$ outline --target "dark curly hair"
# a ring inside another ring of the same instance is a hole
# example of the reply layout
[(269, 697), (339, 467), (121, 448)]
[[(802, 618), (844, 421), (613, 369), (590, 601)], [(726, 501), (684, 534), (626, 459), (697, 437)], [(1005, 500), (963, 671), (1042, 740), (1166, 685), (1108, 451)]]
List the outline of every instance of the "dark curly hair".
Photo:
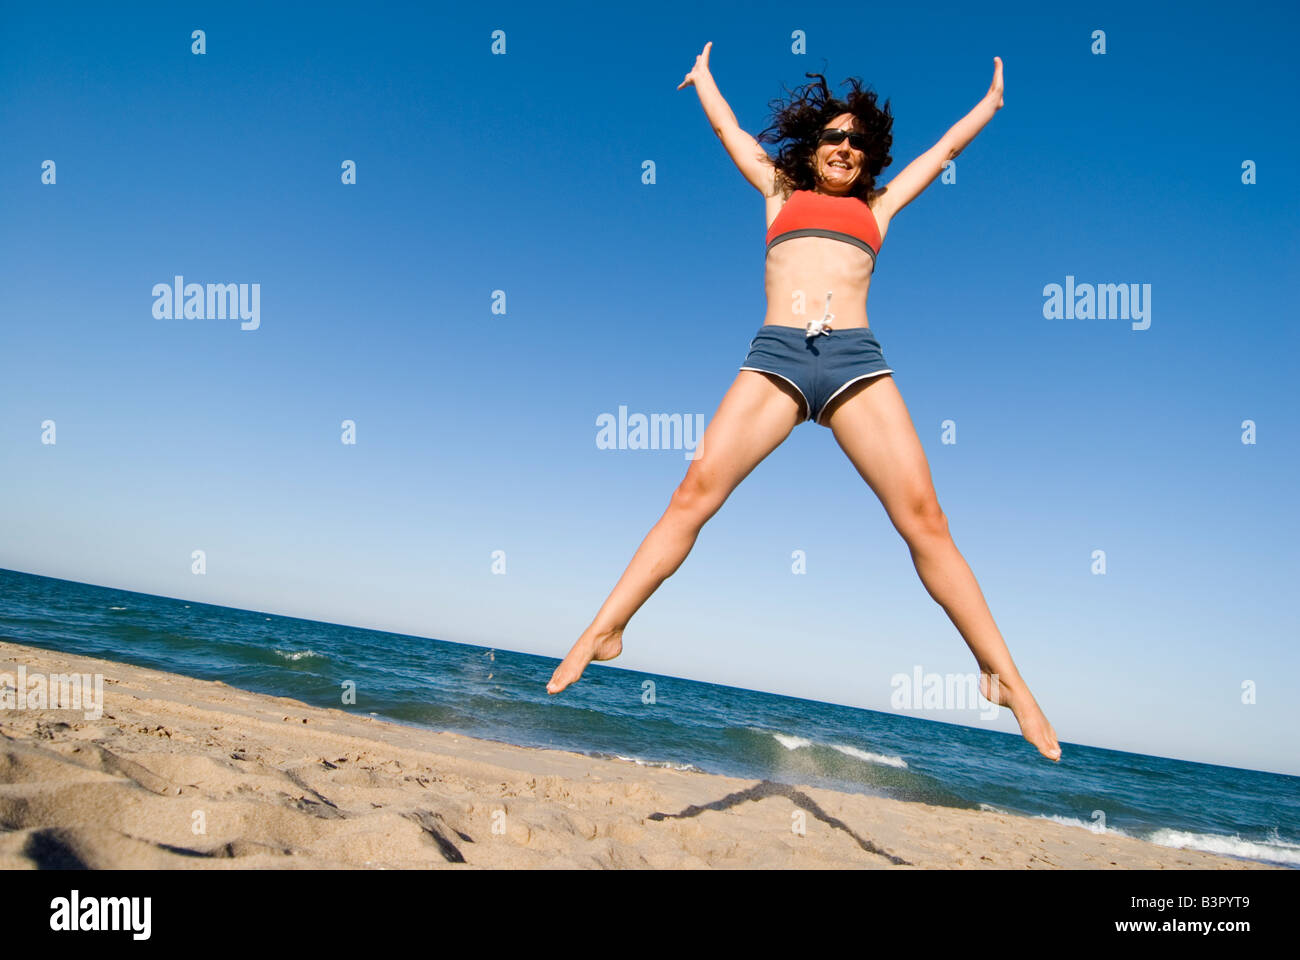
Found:
[(756, 139), (760, 142), (785, 142), (773, 160), (779, 185), (786, 192), (796, 189), (811, 190), (816, 186), (812, 159), (817, 149), (820, 131), (837, 116), (850, 112), (855, 117), (857, 128), (867, 136), (868, 144), (862, 169), (848, 194), (870, 202), (880, 191), (875, 190), (876, 177), (893, 161), (889, 153), (892, 146), (892, 117), (888, 99), (880, 108), (876, 92), (869, 88), (864, 90), (860, 78), (852, 77), (843, 82), (853, 87), (844, 100), (832, 97), (823, 74), (806, 72), (805, 76), (816, 79), (791, 92), (789, 102), (777, 99), (768, 103), (775, 120)]

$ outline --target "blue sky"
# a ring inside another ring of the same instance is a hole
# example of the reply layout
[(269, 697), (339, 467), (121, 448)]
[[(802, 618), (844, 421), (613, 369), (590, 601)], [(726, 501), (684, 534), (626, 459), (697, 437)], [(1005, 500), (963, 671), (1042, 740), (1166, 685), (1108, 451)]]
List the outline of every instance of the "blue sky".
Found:
[[(764, 206), (713, 135), (693, 89), (675, 89), (707, 40), (715, 79), (747, 131), (768, 125), (767, 103), (813, 71), (860, 76), (892, 102), (895, 138), (889, 179), (977, 103), (1003, 57), (1007, 104), (958, 159), (956, 184), (934, 184), (891, 223), (867, 311), (927, 451), (940, 501), (1021, 669), (1063, 740), (1297, 774), (1300, 679), (1296, 607), (1296, 422), (1297, 12), (1293, 5), (1180, 4), (1178, 15), (1117, 4), (849, 8), (833, 17), (784, 5), (547, 6), (223, 5), (5, 7), (0, 26), (0, 276), (5, 292), (0, 338), (0, 566), (92, 583), (559, 657), (585, 627), (687, 468), (682, 450), (598, 450), (596, 417), (618, 411), (712, 415), (763, 317)], [(632, 622), (620, 666), (885, 710), (894, 673), (971, 671), (966, 645), (924, 589), (881, 507), (823, 428), (805, 424), (746, 480), (703, 533), (693, 555)], [(1137, 332), (1126, 319), (1044, 320), (1043, 287), (1066, 280), (1151, 284), (1151, 328)], [(152, 288), (181, 274), (191, 283), (260, 283), (260, 329), (245, 332), (235, 320), (154, 318)], [(207, 575), (190, 574), (192, 550), (207, 551)], [(808, 575), (791, 574), (792, 551), (806, 551)], [(357, 444), (340, 443), (342, 420), (357, 422)], [(808, 54), (790, 53), (792, 31), (806, 31)], [(191, 54), (191, 30), (206, 31), (206, 54)], [(1256, 421), (1258, 443), (1241, 443), (1242, 420)], [(1107, 54), (1091, 54), (1093, 30), (1106, 30)], [(343, 161), (356, 162), (357, 184), (339, 182)], [(946, 419), (957, 422), (957, 444), (939, 442)], [(56, 421), (57, 444), (40, 443), (44, 420)], [(1096, 549), (1107, 551), (1107, 574), (1090, 573)], [(1257, 683), (1257, 703), (1241, 704), (1242, 682)], [(43, 161), (56, 161), (56, 184), (41, 184)], [(1258, 183), (1241, 184), (1244, 160), (1256, 163)], [(506, 574), (492, 574), (492, 551), (505, 550)]]

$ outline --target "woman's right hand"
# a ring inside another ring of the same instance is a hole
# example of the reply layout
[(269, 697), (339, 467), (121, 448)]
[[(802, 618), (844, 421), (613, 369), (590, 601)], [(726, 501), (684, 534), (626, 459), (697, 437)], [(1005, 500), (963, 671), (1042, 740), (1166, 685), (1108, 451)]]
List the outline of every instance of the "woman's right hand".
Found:
[(712, 41), (706, 43), (701, 54), (697, 56), (694, 66), (686, 75), (684, 79), (677, 89), (679, 90), (689, 85), (694, 85), (697, 78), (709, 76), (709, 70), (708, 59)]
[(986, 98), (993, 102), (995, 110), (1000, 109), (1004, 106), (1004, 98), (1003, 65), (1000, 57), (994, 56), (994, 76)]

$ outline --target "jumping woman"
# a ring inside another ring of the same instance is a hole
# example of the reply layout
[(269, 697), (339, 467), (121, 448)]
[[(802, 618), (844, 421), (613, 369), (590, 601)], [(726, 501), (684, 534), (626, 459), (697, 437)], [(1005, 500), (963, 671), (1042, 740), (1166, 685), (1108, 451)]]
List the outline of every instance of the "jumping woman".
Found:
[(983, 99), (939, 141), (878, 190), (875, 179), (891, 161), (892, 115), (855, 77), (846, 101), (831, 97), (822, 74), (796, 92), (758, 139), (785, 143), (774, 160), (739, 124), (710, 74), (708, 42), (678, 89), (694, 85), (712, 128), (743, 175), (765, 198), (767, 223), (766, 316), (735, 379), (722, 400), (681, 483), (592, 622), (554, 672), (546, 690), (554, 695), (579, 679), (590, 662), (618, 657), (626, 624), (664, 580), (680, 568), (702, 528), (741, 481), (801, 423), (808, 420), (829, 428), (908, 546), (917, 572), (929, 594), (944, 610), (975, 656), (985, 698), (1011, 709), (1025, 738), (1051, 761), (1062, 755), (1055, 733), (1018, 671), (972, 572), (955, 545), (934, 490), (927, 459), (877, 340), (869, 329), (865, 306), (876, 257), (893, 218), (931, 183), (1003, 106), (1002, 62), (995, 56), (993, 82)]

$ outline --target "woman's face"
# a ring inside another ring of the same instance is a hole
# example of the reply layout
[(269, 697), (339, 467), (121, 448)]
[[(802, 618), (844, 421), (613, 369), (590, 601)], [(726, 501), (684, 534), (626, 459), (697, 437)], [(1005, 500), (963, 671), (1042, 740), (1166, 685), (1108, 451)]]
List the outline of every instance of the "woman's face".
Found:
[[(847, 137), (838, 143), (819, 143), (813, 155), (814, 175), (818, 189), (828, 193), (842, 194), (848, 191), (861, 173), (866, 157), (862, 151), (853, 147)], [(854, 132), (861, 132), (853, 115), (846, 112), (823, 125), (823, 130), (838, 129)]]

